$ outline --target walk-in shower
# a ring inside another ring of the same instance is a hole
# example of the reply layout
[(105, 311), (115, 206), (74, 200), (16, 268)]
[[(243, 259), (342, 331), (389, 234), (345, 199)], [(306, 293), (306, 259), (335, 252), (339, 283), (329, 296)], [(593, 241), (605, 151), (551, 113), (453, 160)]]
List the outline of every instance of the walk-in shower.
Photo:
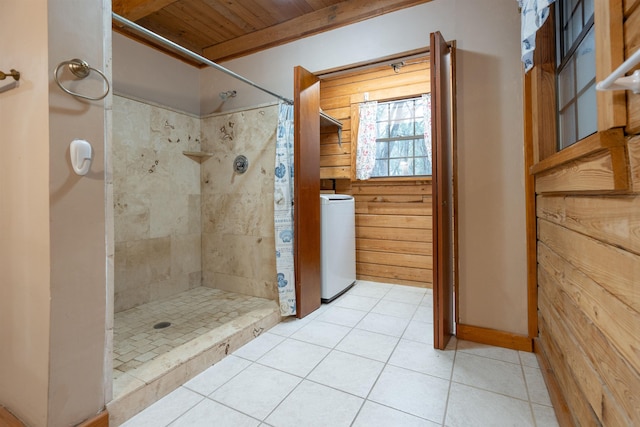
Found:
[[(115, 243), (114, 268), (113, 399), (108, 406), (112, 423), (116, 425), (280, 321), (274, 228), (274, 169), (279, 111), (278, 102), (240, 110), (202, 116), (191, 114), (129, 95), (114, 85), (112, 146), (114, 239)], [(114, 20), (155, 39), (243, 82), (290, 104), (289, 100), (264, 88), (129, 21), (114, 14)], [(222, 102), (238, 96), (239, 92), (234, 89), (219, 93)]]
[[(129, 399), (145, 403), (134, 410), (139, 410), (159, 397), (158, 386), (167, 392), (279, 321), (275, 264), (273, 210), (273, 170), (278, 104), (201, 118), (117, 94), (113, 98), (113, 155), (115, 264), (114, 285), (113, 395), (110, 413), (115, 423), (133, 415), (131, 405), (117, 403)], [(241, 175), (234, 170), (233, 161), (241, 153), (251, 159), (252, 165)], [(223, 129), (233, 122), (234, 138), (228, 138)], [(155, 328), (159, 324), (169, 325), (163, 328)]]

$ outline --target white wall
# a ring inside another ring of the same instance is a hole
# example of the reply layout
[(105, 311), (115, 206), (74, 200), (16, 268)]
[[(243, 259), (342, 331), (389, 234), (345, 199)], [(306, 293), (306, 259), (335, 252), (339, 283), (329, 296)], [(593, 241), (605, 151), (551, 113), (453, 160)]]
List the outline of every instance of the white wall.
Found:
[[(105, 111), (111, 105), (111, 96), (101, 101), (81, 101), (65, 93), (50, 81), (48, 102), (49, 112), (49, 182), (51, 270), (50, 284), (51, 294), (51, 315), (49, 359), (49, 403), (48, 426), (74, 425), (98, 413), (105, 406), (104, 372), (106, 307), (107, 303), (106, 268), (107, 263), (105, 209), (106, 200), (105, 137)], [(62, 61), (79, 57), (110, 76), (109, 61), (110, 32), (110, 0), (48, 0), (48, 70), (52, 70)], [(73, 172), (69, 159), (69, 143), (77, 137), (91, 142), (93, 149), (93, 162), (89, 173), (81, 177)], [(93, 73), (76, 90), (97, 93), (103, 88), (100, 78)]]
[(453, 37), (458, 41), (459, 52), (457, 67), (458, 97), (457, 126), (458, 134), (460, 265), (460, 321), (466, 324), (491, 328), (527, 335), (526, 223), (525, 212), (522, 89), (522, 70), (520, 62), (520, 22), (516, 3), (510, 0), (458, 1), (455, 8), (456, 26)]
[[(430, 2), (224, 63), (222, 65), (275, 92), (292, 98), (293, 66), (300, 65), (315, 72), (427, 46), (430, 32), (440, 31), (447, 40), (455, 40), (457, 44), (457, 96), (459, 192), (460, 321), (465, 324), (527, 334), (526, 272), (522, 99), (522, 71), (519, 58), (519, 39), (520, 21), (516, 2), (512, 0), (435, 0)], [(204, 69), (202, 73), (202, 113), (221, 108), (218, 100), (208, 95), (232, 88), (237, 89), (239, 95), (222, 108), (238, 108), (273, 99), (212, 69)]]
[(194, 114), (200, 114), (200, 86), (199, 81), (200, 69), (178, 60), (159, 51), (148, 47), (118, 33), (113, 32), (113, 80), (114, 92), (168, 106), (178, 110)]
[[(276, 93), (292, 99), (293, 66), (300, 65), (314, 72), (374, 59), (427, 46), (430, 32), (440, 31), (444, 37), (457, 42), (457, 94), (459, 193), (460, 321), (465, 324), (527, 334), (526, 274), (522, 100), (522, 71), (519, 58), (519, 16), (516, 2), (512, 0), (434, 0), (427, 3), (220, 64)], [(200, 72), (201, 114), (241, 108), (275, 100), (269, 96), (218, 71), (208, 68)], [(237, 89), (238, 95), (222, 104), (218, 92)], [(171, 106), (171, 98), (159, 101)]]
[[(447, 37), (452, 37), (455, 20), (455, 1), (437, 0), (427, 4), (402, 10), (270, 49), (220, 64), (258, 84), (289, 99), (293, 98), (293, 68), (299, 65), (313, 72), (321, 71), (383, 57), (410, 50), (428, 46), (430, 30), (440, 30)], [(216, 70), (209, 68), (202, 71), (201, 83), (202, 103), (201, 111), (204, 115), (221, 107), (217, 94), (221, 91), (236, 89), (238, 93), (237, 97), (227, 102), (221, 109), (234, 109), (275, 100), (269, 95), (263, 93)]]
[[(0, 325), (0, 403), (14, 412), (29, 425), (38, 426), (46, 425), (48, 393), (49, 311), (49, 202), (48, 175), (49, 171), (48, 124), (47, 0), (26, 0), (3, 3), (0, 15), (0, 70), (7, 72), (13, 67), (21, 72), (20, 87), (0, 94), (0, 144), (2, 151), (0, 158)], [(0, 87), (7, 85), (13, 79), (0, 81)]]
[[(52, 70), (61, 61), (79, 57), (101, 69), (105, 69), (104, 46), (109, 44), (110, 37), (105, 38), (105, 25), (110, 29), (110, 0), (73, 1), (69, 0), (25, 0), (3, 3), (0, 15), (0, 69), (15, 68), (22, 72), (20, 88), (0, 94), (0, 142), (3, 151), (0, 159), (0, 344), (0, 402), (31, 427), (75, 425), (98, 413), (105, 405), (104, 370), (106, 286), (104, 142), (105, 138), (105, 101), (94, 103), (80, 102), (63, 93), (52, 81)], [(91, 141), (95, 150), (94, 164), (88, 177), (80, 178), (71, 170), (68, 158), (68, 145), (73, 138), (83, 138)]]

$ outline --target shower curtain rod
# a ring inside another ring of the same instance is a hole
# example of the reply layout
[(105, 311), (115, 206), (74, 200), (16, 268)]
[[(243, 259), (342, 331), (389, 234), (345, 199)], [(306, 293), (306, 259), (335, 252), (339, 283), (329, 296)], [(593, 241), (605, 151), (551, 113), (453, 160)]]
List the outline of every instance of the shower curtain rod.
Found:
[(125, 26), (133, 29), (159, 42), (164, 45), (180, 52), (191, 58), (201, 62), (234, 78), (239, 80), (268, 94), (273, 96), (289, 104), (293, 104), (293, 101), (258, 85), (250, 80), (214, 62), (183, 47), (135, 23), (113, 12), (111, 13), (114, 20)]

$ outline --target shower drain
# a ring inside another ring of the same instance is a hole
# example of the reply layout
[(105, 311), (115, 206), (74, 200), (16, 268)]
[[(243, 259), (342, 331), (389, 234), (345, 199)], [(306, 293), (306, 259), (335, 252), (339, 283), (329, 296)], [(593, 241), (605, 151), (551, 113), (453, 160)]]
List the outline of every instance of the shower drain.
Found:
[(172, 324), (169, 322), (159, 322), (152, 327), (155, 329), (163, 329), (168, 327)]

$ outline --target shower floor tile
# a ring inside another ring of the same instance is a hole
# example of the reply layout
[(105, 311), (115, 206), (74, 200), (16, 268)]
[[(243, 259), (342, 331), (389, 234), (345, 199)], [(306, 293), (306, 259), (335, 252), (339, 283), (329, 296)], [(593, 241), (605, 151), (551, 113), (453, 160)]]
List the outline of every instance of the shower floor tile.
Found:
[[(113, 358), (114, 376), (125, 373), (142, 365), (223, 324), (252, 311), (274, 303), (270, 300), (204, 287), (199, 287), (175, 295), (169, 299), (147, 303), (115, 314), (114, 321), (114, 339)], [(162, 329), (153, 329), (159, 322), (168, 322), (172, 325)]]

